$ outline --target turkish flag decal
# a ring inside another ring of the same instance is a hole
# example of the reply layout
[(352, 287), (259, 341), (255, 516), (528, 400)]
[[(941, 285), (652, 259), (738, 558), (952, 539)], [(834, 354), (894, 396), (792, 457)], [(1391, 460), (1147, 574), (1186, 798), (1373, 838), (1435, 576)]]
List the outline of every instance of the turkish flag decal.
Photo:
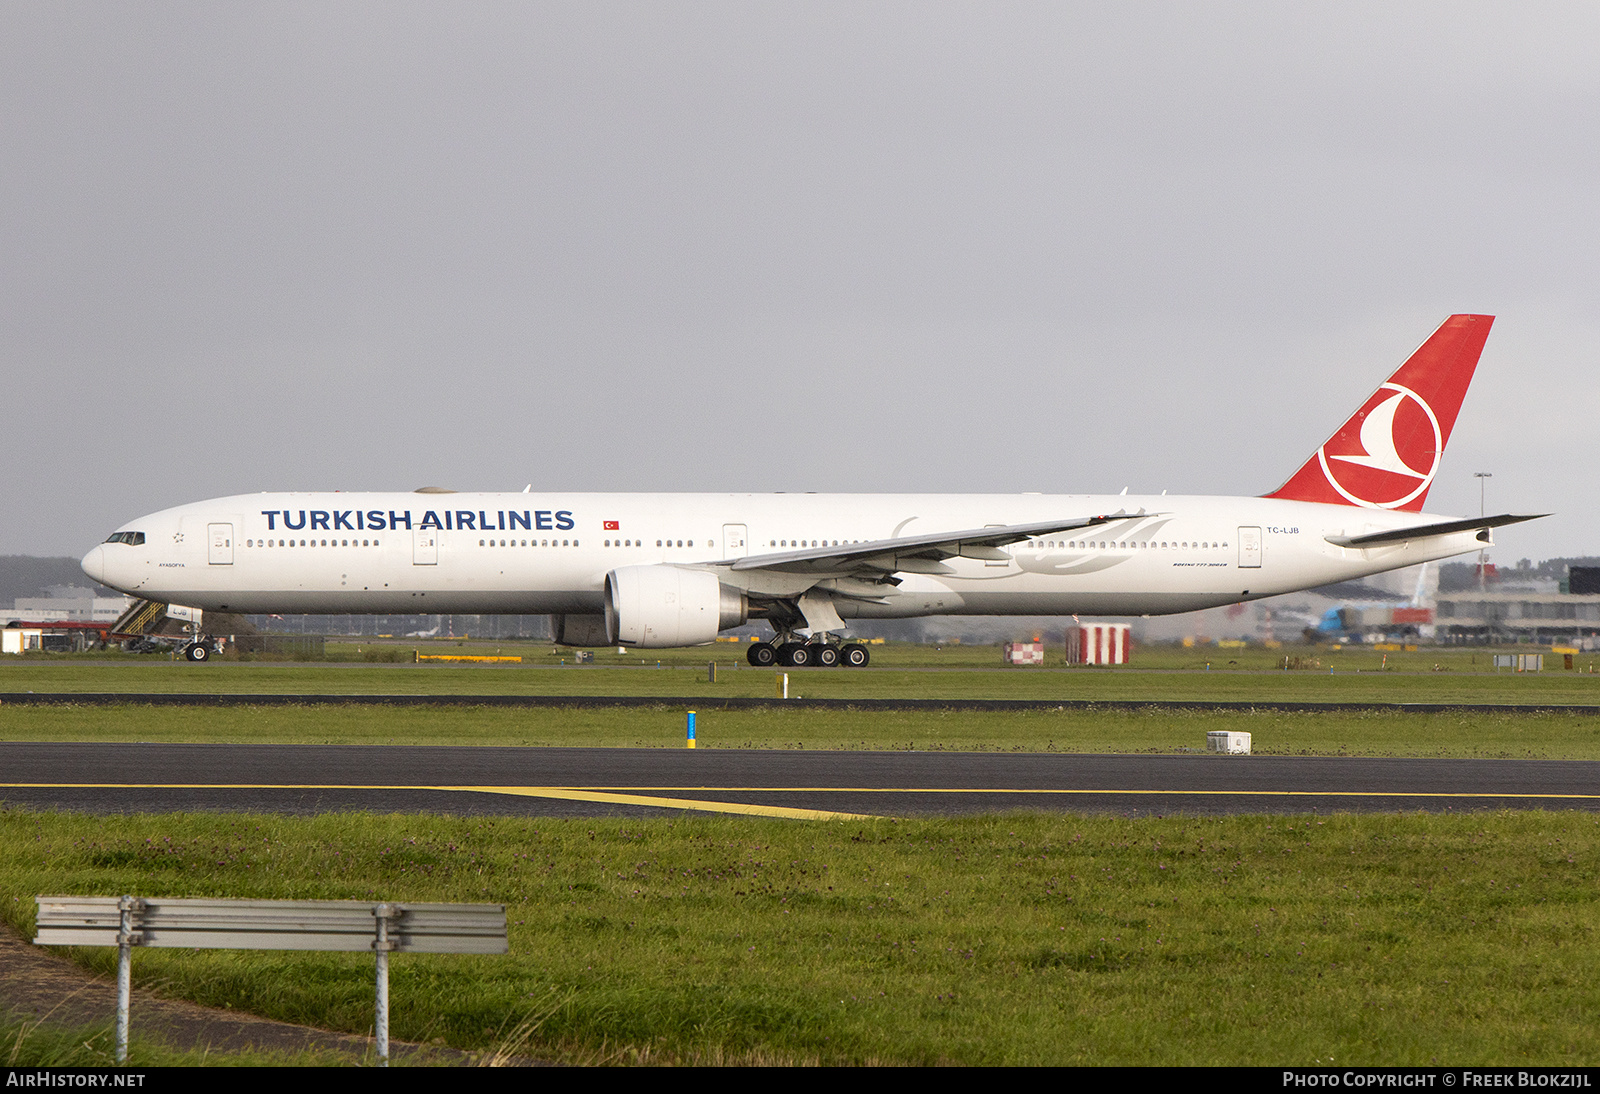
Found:
[(608, 531), (616, 531), (620, 530), (620, 521), (608, 521), (603, 521), (603, 530)]

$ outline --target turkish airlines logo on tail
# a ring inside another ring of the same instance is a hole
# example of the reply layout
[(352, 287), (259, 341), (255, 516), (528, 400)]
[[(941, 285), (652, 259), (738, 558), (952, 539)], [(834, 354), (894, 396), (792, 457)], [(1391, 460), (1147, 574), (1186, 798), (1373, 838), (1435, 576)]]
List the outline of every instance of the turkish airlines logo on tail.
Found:
[(1401, 507), (1425, 493), (1436, 475), (1444, 447), (1442, 431), (1433, 409), (1413, 390), (1389, 381), (1317, 452), (1321, 467), (1330, 485), (1349, 502), (1364, 507), (1390, 509)]

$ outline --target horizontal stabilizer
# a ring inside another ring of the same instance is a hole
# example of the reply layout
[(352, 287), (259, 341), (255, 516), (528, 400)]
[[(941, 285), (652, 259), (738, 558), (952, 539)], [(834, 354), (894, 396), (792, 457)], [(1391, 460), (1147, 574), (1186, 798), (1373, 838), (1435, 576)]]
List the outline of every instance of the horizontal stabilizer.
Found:
[[(1515, 515), (1505, 514), (1492, 517), (1472, 518), (1354, 536), (1325, 536), (1328, 542), (1344, 547), (1359, 548), (1400, 543), (1475, 530), (1487, 531), (1493, 528), (1541, 518), (1550, 514)], [(1487, 534), (1481, 537), (1487, 542)]]

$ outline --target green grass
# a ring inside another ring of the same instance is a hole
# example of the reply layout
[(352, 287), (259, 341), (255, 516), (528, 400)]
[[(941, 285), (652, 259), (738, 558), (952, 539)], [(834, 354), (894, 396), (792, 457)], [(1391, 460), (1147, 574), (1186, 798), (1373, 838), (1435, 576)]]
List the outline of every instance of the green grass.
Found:
[[(515, 1042), (523, 1053), (573, 1062), (754, 1063), (1593, 1064), (1597, 1059), (1594, 871), (1600, 822), (1582, 813), (1122, 819), (1032, 815), (825, 825), (695, 816), (670, 820), (542, 821), (407, 817), (75, 816), (0, 810), (0, 915), (30, 931), (33, 894), (48, 892), (492, 901), (510, 906), (513, 955), (507, 958), (396, 957), (394, 1036), (480, 1051)], [(354, 660), (328, 665), (33, 658), (0, 661), (0, 691), (658, 695), (660, 707), (605, 710), (495, 708), (0, 706), (0, 740), (682, 746), (683, 696), (770, 696), (774, 673), (733, 666), (728, 647), (663, 652), (659, 668), (601, 650), (595, 666), (561, 666), (548, 646), (504, 643), (533, 660), (519, 667), (370, 664)], [(1257, 753), (1600, 758), (1600, 718), (1582, 715), (1087, 711), (974, 712), (734, 711), (699, 705), (699, 746), (1166, 752), (1200, 748), (1209, 729), (1251, 731)], [(1286, 651), (1323, 666), (1275, 672), (1285, 651), (1145, 649), (1132, 669), (1004, 669), (994, 648), (886, 646), (868, 671), (790, 670), (791, 695), (879, 697), (1598, 703), (1600, 677), (1586, 673), (1490, 674), (1483, 651)], [(154, 951), (137, 954), (136, 979), (179, 997), (360, 1034), (371, 1024), (371, 960), (360, 956)], [(28, 1065), (56, 1060), (52, 1032), (24, 1029)], [(109, 974), (110, 951), (80, 951), (86, 965)], [(722, 664), (715, 686), (704, 675), (713, 654)]]
[[(700, 706), (696, 719), (699, 748), (750, 748), (1167, 753), (1204, 749), (1208, 730), (1250, 731), (1256, 754), (1600, 759), (1600, 716), (1564, 713), (1464, 713), (1422, 714), (1373, 711), (1315, 713), (1088, 710), (996, 712), (814, 710), (808, 709), (722, 710)], [(683, 747), (684, 705), (665, 702), (657, 708), (509, 708), (476, 706), (436, 708), (325, 705), (274, 707), (163, 707), (144, 705), (0, 705), (0, 741), (103, 741), (382, 745), (391, 744), (630, 747)]]
[[(1133, 668), (1173, 670), (1241, 668), (1248, 670), (1281, 669), (1283, 657), (1314, 660), (1343, 669), (1396, 667), (1429, 672), (1436, 663), (1455, 669), (1491, 670), (1489, 658), (1496, 652), (1550, 652), (1549, 646), (1423, 646), (1412, 648), (1388, 646), (1281, 644), (1270, 647), (1258, 643), (1226, 648), (1211, 644), (1189, 646), (1169, 642), (1135, 645)], [(411, 664), (414, 653), (522, 656), (524, 665), (574, 665), (575, 649), (532, 639), (380, 639), (338, 636), (326, 638), (324, 664)], [(869, 645), (875, 667), (1004, 669), (1000, 644), (935, 644), (887, 642)], [(595, 665), (672, 665), (702, 668), (708, 660), (743, 663), (747, 642), (717, 642), (703, 646), (617, 653), (615, 646), (592, 649)], [(9, 663), (92, 663), (104, 665), (174, 664), (171, 654), (131, 655), (114, 648), (68, 655), (35, 653), (9, 659)], [(250, 661), (226, 654), (213, 663), (295, 664), (254, 654)], [(1591, 662), (1600, 667), (1600, 653), (1579, 653), (1576, 660), (1585, 671)], [(1047, 656), (1053, 665), (1063, 664), (1059, 642), (1047, 645)]]
[[(439, 652), (522, 655), (522, 665), (371, 663), (356, 659), (374, 651), (372, 644), (328, 644), (353, 660), (322, 664), (220, 661), (204, 665), (122, 655), (80, 657), (33, 655), (0, 661), (0, 692), (84, 692), (338, 694), (630, 695), (670, 697), (773, 697), (779, 670), (789, 673), (791, 695), (814, 698), (983, 698), (1089, 700), (1197, 700), (1339, 702), (1436, 702), (1514, 704), (1600, 704), (1599, 655), (1579, 654), (1574, 671), (1562, 671), (1560, 657), (1547, 653), (1544, 673), (1492, 672), (1487, 650), (1383, 651), (1354, 648), (1333, 651), (1317, 648), (1218, 650), (1154, 647), (1139, 650), (1134, 665), (1118, 667), (1004, 667), (997, 647), (873, 646), (874, 665), (867, 669), (756, 670), (743, 663), (742, 648), (725, 644), (688, 650), (651, 651), (648, 657), (596, 650), (594, 665), (569, 664), (573, 652), (530, 642), (496, 644), (438, 643), (427, 648)], [(1285, 656), (1316, 668), (1281, 669)], [(709, 683), (706, 665), (718, 662), (718, 681)], [(397, 648), (379, 646), (385, 656)]]
[[(17, 1068), (48, 1067), (100, 1068), (116, 1066), (114, 1031), (110, 1023), (89, 1027), (62, 1026), (0, 1013), (0, 1066)], [(128, 1068), (194, 1066), (330, 1066), (372, 1062), (352, 1054), (313, 1051), (297, 1052), (235, 1051), (217, 1052), (202, 1048), (174, 1049), (157, 1038), (130, 1035), (127, 1060)]]
[[(78, 816), (0, 811), (0, 915), (29, 934), (37, 892), (473, 901), (508, 904), (512, 953), (504, 958), (400, 955), (392, 963), (394, 1036), (480, 1050), (526, 1022), (530, 1055), (573, 1061), (1039, 1064), (1594, 1064), (1600, 1056), (1597, 866), (1600, 820), (1585, 813), (1120, 819), (1033, 815), (870, 823), (802, 823), (722, 818), (560, 821), (359, 815), (342, 817)], [(197, 1001), (360, 1034), (371, 1021), (372, 959), (356, 955), (147, 950), (135, 956), (135, 981)], [(81, 950), (79, 959), (106, 973), (113, 951)]]

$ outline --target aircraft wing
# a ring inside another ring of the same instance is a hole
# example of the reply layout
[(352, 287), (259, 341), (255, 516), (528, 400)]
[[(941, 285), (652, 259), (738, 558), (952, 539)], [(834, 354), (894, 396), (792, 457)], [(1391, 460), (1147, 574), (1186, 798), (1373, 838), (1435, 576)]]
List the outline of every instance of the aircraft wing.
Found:
[(738, 571), (767, 570), (794, 573), (820, 573), (859, 570), (941, 573), (950, 571), (939, 563), (945, 558), (962, 557), (990, 560), (1009, 559), (1000, 547), (1039, 536), (1095, 527), (1115, 522), (1146, 517), (1154, 514), (1120, 512), (1113, 514), (909, 536), (883, 540), (751, 555), (731, 562), (731, 569)]
[(1329, 542), (1343, 547), (1358, 548), (1395, 544), (1420, 539), (1474, 530), (1480, 530), (1480, 539), (1488, 542), (1487, 531), (1493, 528), (1542, 518), (1551, 514), (1514, 515), (1504, 514), (1493, 517), (1471, 518), (1353, 536), (1328, 536), (1324, 538)]

